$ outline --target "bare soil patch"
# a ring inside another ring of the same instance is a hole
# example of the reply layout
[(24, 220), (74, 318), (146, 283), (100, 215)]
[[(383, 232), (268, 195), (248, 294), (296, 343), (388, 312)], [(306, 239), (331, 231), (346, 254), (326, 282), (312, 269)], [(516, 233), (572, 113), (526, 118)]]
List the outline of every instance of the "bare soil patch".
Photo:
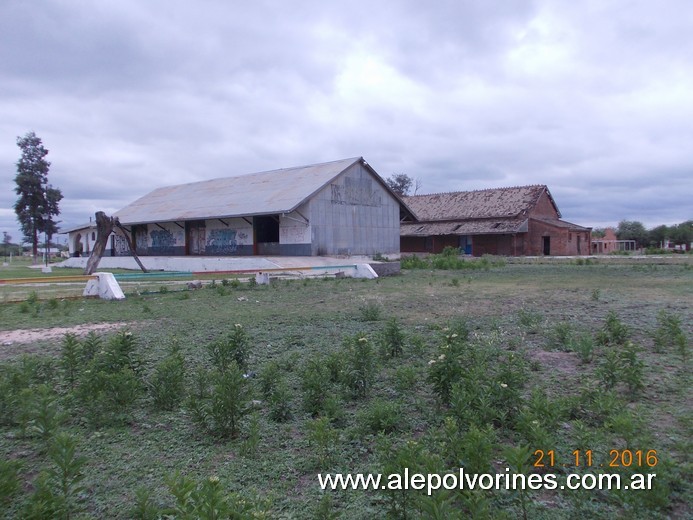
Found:
[[(132, 322), (114, 322), (110, 323), (82, 324), (70, 327), (58, 327), (38, 329), (20, 329), (5, 331), (0, 331), (0, 361), (14, 357), (18, 354), (16, 347), (18, 345), (30, 345), (37, 342), (42, 341), (60, 340), (67, 333), (72, 333), (80, 337), (85, 335), (91, 331), (104, 332), (134, 326)], [(33, 348), (23, 348), (21, 353), (25, 354), (38, 353), (38, 351), (45, 352), (43, 348)]]

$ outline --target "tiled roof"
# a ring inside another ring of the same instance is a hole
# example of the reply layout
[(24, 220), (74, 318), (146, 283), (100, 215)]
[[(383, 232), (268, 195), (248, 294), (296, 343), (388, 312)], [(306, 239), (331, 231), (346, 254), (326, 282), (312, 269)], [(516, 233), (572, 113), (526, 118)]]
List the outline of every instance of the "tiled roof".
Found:
[(402, 223), (400, 227), (400, 232), (401, 236), (422, 236), (455, 235), (494, 234), (503, 234), (523, 232), (527, 232), (527, 219), (503, 218), (498, 219), (468, 219), (455, 221), (406, 223)]
[(547, 187), (543, 185), (533, 185), (529, 186), (434, 194), (404, 197), (405, 202), (414, 212), (421, 221), (432, 221), (470, 219), (519, 217), (528, 212), (537, 202), (542, 193), (546, 192), (550, 196)]

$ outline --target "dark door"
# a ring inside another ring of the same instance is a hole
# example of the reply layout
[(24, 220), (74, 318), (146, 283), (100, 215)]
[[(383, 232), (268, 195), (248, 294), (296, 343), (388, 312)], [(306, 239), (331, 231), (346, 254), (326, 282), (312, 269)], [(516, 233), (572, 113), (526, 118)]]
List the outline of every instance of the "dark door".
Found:
[(274, 256), (279, 255), (279, 215), (272, 215), (270, 216), (258, 216), (253, 218), (254, 246), (254, 253), (257, 255), (267, 255)]
[(543, 238), (543, 254), (547, 256), (551, 255), (550, 254), (550, 236), (546, 236), (544, 237)]
[(206, 229), (204, 221), (190, 221), (186, 223), (186, 255), (205, 255), (206, 237)]

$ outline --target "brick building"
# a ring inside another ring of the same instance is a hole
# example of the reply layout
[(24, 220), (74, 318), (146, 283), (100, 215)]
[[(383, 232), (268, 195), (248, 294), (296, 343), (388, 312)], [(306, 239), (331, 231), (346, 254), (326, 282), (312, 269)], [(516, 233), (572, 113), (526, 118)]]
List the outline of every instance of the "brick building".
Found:
[(400, 229), (401, 239), (400, 248), (402, 252), (418, 252), (439, 253), (447, 246), (459, 248), (462, 253), (477, 256), (485, 254), (512, 256), (569, 255), (587, 255), (591, 252), (590, 239), (591, 229), (564, 221), (552, 196), (545, 185), (528, 186), (413, 196), (403, 198), (407, 205), (418, 216), (418, 222), (403, 222)]

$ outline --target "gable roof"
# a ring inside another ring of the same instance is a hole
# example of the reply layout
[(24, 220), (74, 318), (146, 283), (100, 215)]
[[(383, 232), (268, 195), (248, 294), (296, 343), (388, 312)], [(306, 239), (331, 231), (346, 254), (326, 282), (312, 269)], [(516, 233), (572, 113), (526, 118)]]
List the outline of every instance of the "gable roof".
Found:
[(546, 185), (531, 185), (527, 186), (423, 195), (404, 197), (405, 201), (421, 221), (461, 220), (467, 219), (506, 218), (515, 218), (526, 214), (534, 207), (543, 193), (547, 194), (559, 217), (560, 213)]
[(324, 163), (275, 170), (158, 188), (115, 213), (123, 224), (136, 224), (261, 215), (291, 213), (346, 170), (359, 162), (370, 171), (382, 185), (406, 207), (362, 157), (357, 157)]

